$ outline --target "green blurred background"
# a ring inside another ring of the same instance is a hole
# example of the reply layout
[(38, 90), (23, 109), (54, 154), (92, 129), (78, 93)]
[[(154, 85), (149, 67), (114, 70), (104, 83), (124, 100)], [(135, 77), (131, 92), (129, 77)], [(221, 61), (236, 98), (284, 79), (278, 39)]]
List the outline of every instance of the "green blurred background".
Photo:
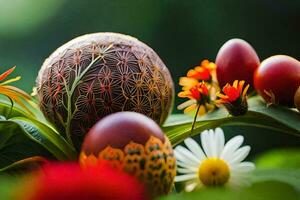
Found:
[[(37, 73), (44, 60), (57, 48), (73, 38), (87, 33), (100, 32), (118, 32), (131, 35), (146, 43), (156, 51), (171, 71), (178, 92), (180, 88), (177, 85), (179, 77), (184, 75), (188, 69), (196, 65), (203, 59), (207, 58), (214, 61), (219, 48), (229, 39), (238, 37), (246, 40), (255, 48), (261, 60), (275, 54), (285, 54), (300, 59), (300, 11), (300, 0), (294, 0), (285, 1), (279, 0), (253, 0), (249, 1), (233, 0), (222, 1), (212, 0), (8, 0), (0, 0), (0, 70), (2, 71), (17, 64), (16, 74), (22, 75), (22, 80), (17, 83), (19, 87), (29, 92), (34, 85)], [(257, 146), (256, 151), (261, 151), (267, 146), (272, 147), (292, 145), (299, 145), (299, 141), (292, 137), (266, 131), (252, 130), (257, 134), (249, 137), (247, 142)], [(236, 134), (240, 134), (244, 132), (242, 127), (230, 129)], [(176, 105), (181, 101), (176, 98)], [(271, 136), (273, 142), (268, 142)]]

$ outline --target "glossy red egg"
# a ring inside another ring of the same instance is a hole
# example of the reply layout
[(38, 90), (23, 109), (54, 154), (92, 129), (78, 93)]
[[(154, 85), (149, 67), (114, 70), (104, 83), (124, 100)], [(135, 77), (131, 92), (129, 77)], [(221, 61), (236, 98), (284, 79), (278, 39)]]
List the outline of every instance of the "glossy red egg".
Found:
[(168, 138), (164, 134), (158, 125), (151, 119), (141, 114), (134, 112), (119, 112), (110, 115), (97, 122), (88, 133), (84, 140), (79, 160), (82, 168), (87, 168), (102, 162), (109, 162), (114, 167), (133, 175), (143, 182), (147, 187), (150, 193), (156, 196), (169, 193), (173, 184), (173, 181), (176, 174), (176, 162), (171, 145)]
[(217, 66), (217, 79), (221, 88), (228, 83), (232, 83), (236, 80), (245, 80), (246, 84), (250, 84), (250, 88), (253, 88), (253, 76), (255, 71), (260, 63), (259, 57), (257, 56), (256, 52), (250, 44), (245, 41), (241, 39), (231, 39), (224, 44), (220, 49), (217, 55), (215, 62)]
[(96, 155), (106, 147), (109, 145), (113, 148), (117, 148), (122, 149), (130, 142), (135, 142), (141, 144), (145, 144), (151, 136), (153, 136), (159, 139), (163, 142), (165, 141), (165, 137), (162, 131), (158, 125), (152, 120), (144, 115), (133, 112), (117, 112), (119, 113), (109, 115), (109, 116), (104, 118), (94, 125), (88, 133), (88, 136), (85, 138), (82, 149), (83, 150), (88, 153), (92, 153)]
[(254, 78), (254, 84), (255, 88), (260, 95), (264, 98), (266, 102), (275, 104), (279, 104), (288, 106), (293, 107), (294, 105), (294, 96), (297, 89), (300, 85), (300, 62), (294, 58), (284, 55), (278, 55), (267, 58), (263, 61), (255, 73)]
[(294, 99), (294, 103), (296, 107), (298, 110), (299, 112), (300, 110), (300, 86), (299, 86), (295, 94)]

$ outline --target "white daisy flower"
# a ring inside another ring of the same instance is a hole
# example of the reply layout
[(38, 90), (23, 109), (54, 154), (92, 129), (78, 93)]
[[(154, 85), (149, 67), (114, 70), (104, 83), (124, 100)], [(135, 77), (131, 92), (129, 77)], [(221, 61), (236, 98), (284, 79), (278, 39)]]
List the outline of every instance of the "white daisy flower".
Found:
[(247, 175), (256, 168), (253, 162), (241, 162), (246, 158), (250, 151), (250, 146), (239, 147), (243, 144), (244, 137), (240, 135), (230, 139), (225, 145), (225, 140), (223, 130), (220, 128), (216, 128), (215, 131), (211, 130), (206, 130), (201, 133), (201, 137), (202, 149), (196, 141), (191, 138), (187, 138), (184, 142), (187, 147), (179, 146), (174, 149), (178, 167), (177, 170), (181, 175), (176, 176), (175, 182), (179, 182), (186, 181), (185, 191), (193, 191), (196, 187), (207, 186), (227, 186), (227, 185), (236, 187), (250, 184), (247, 180)]

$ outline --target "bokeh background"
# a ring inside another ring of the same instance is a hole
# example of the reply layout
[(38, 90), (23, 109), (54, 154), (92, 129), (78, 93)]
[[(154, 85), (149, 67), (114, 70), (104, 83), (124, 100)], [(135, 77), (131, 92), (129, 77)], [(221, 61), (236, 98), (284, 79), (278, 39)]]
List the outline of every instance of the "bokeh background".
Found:
[[(203, 59), (207, 58), (213, 61), (221, 45), (231, 38), (241, 38), (249, 42), (256, 50), (261, 60), (276, 54), (285, 54), (300, 59), (300, 0), (253, 0), (249, 1), (231, 0), (101, 0), (0, 0), (0, 70), (3, 71), (12, 66), (17, 65), (16, 74), (22, 75), (22, 79), (16, 85), (29, 92), (35, 84), (35, 79), (39, 69), (45, 59), (57, 48), (73, 38), (84, 34), (96, 32), (119, 32), (136, 37), (150, 46), (158, 53), (170, 70), (176, 85), (176, 91), (179, 92), (178, 78), (184, 75), (188, 69), (196, 65)], [(273, 147), (292, 145), (299, 145), (299, 141), (292, 137), (266, 131), (253, 129), (253, 135), (247, 136), (247, 142), (256, 145), (256, 152), (262, 151), (266, 146)], [(230, 128), (232, 134), (244, 133), (244, 127)], [(177, 98), (176, 105), (180, 102)]]

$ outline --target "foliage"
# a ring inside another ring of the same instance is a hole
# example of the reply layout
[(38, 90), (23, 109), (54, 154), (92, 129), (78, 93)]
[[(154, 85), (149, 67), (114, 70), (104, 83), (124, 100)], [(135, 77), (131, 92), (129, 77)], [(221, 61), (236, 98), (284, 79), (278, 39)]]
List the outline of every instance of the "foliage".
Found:
[[(29, 114), (24, 112), (16, 107), (11, 108), (10, 104), (0, 103), (0, 142), (0, 172), (4, 171), (16, 166), (16, 165), (27, 164), (40, 161), (39, 156), (51, 159), (64, 160), (71, 160), (76, 159), (76, 152), (56, 130), (47, 124), (41, 122), (36, 118)], [(27, 159), (34, 157), (34, 159)]]
[[(222, 108), (214, 112), (208, 114), (202, 117), (199, 117), (195, 125), (193, 133), (198, 134), (202, 131), (206, 129), (213, 128), (217, 127), (221, 125), (242, 126), (250, 126), (264, 128), (279, 131), (285, 134), (290, 134), (295, 136), (300, 137), (300, 126), (299, 122), (300, 116), (299, 112), (294, 111), (285, 107), (272, 105), (268, 107), (266, 105), (261, 99), (261, 98), (257, 96), (249, 99), (249, 111), (244, 115), (235, 117), (233, 116), (229, 116), (227, 112)], [(193, 120), (191, 117), (185, 115), (177, 114), (169, 117), (163, 128), (164, 131), (170, 139), (173, 145), (177, 144), (184, 140), (186, 137), (191, 136), (191, 124)]]
[(160, 199), (163, 200), (182, 200), (180, 199), (189, 200), (197, 200), (202, 199), (211, 200), (215, 199), (222, 200), (241, 200), (239, 199), (248, 200), (281, 200), (283, 197), (290, 200), (295, 200), (299, 198), (299, 195), (295, 189), (290, 185), (282, 182), (274, 181), (263, 181), (265, 182), (260, 182), (253, 185), (252, 187), (240, 190), (231, 190), (223, 188), (204, 189), (191, 193), (183, 193), (170, 195)]
[(291, 169), (300, 169), (300, 149), (298, 148), (286, 148), (284, 149), (279, 149), (268, 151), (258, 156), (255, 160), (255, 161), (257, 168), (262, 169), (278, 168)]
[[(71, 146), (53, 127), (42, 118), (40, 118), (40, 111), (34, 111), (36, 116), (34, 117), (24, 112), (20, 109), (16, 107), (11, 108), (10, 104), (1, 102), (0, 105), (0, 142), (0, 164), (0, 171), (8, 170), (15, 162), (36, 156), (40, 156), (51, 159), (64, 160), (71, 160), (76, 159), (77, 154)], [(194, 134), (198, 134), (203, 130), (216, 127), (221, 125), (262, 127), (267, 129), (280, 131), (284, 134), (290, 134), (300, 137), (300, 125), (298, 121), (300, 118), (300, 114), (290, 109), (279, 106), (274, 106), (266, 107), (259, 97), (254, 97), (249, 99), (249, 111), (246, 115), (235, 117), (229, 116), (223, 108), (199, 118), (195, 125), (195, 129)], [(165, 124), (162, 128), (170, 139), (174, 146), (189, 136), (193, 118), (185, 115), (175, 114), (177, 115), (171, 115)], [(20, 162), (26, 164), (29, 162)]]
[[(0, 172), (3, 174), (13, 174), (36, 167), (43, 163), (48, 159), (63, 160), (76, 160), (77, 153), (60, 133), (47, 122), (42, 116), (41, 112), (37, 109), (32, 111), (33, 115), (24, 111), (17, 106), (11, 107), (10, 102), (0, 102)], [(287, 162), (294, 166), (298, 166), (298, 151), (294, 150), (287, 150), (267, 154), (257, 159), (258, 168), (250, 178), (253, 184), (250, 188), (235, 190), (231, 190), (223, 188), (207, 189), (191, 193), (183, 193), (171, 195), (161, 199), (197, 199), (201, 198), (212, 199), (218, 198), (227, 199), (278, 199), (283, 195), (289, 199), (296, 199), (300, 191), (300, 169), (296, 167), (292, 170), (283, 169), (282, 163)], [(249, 99), (249, 110), (246, 115), (234, 117), (228, 115), (226, 111), (221, 108), (197, 119), (193, 135), (199, 134), (203, 130), (220, 126), (246, 126), (262, 128), (300, 137), (300, 126), (299, 124), (300, 114), (294, 110), (279, 106), (274, 106), (267, 107), (259, 97), (253, 97)], [(170, 139), (173, 145), (178, 144), (191, 134), (192, 117), (180, 114), (170, 115), (167, 121), (162, 127), (164, 131)], [(0, 197), (8, 196), (13, 193), (12, 180), (0, 183), (2, 191)], [(276, 165), (277, 159), (277, 169), (269, 169), (269, 166)]]

